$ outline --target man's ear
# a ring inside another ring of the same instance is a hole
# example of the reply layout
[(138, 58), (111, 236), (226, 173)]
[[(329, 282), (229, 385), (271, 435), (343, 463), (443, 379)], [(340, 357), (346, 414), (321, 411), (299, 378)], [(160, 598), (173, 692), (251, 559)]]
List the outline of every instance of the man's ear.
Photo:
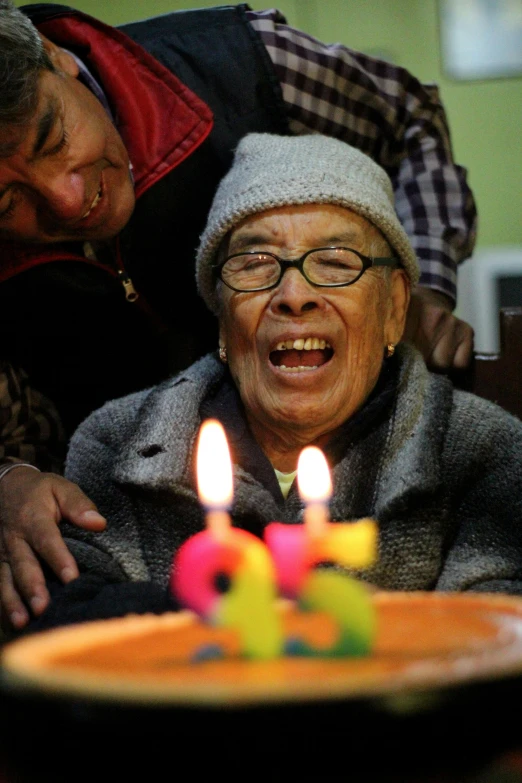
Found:
[(40, 35), (44, 46), (52, 62), (57, 71), (75, 78), (79, 75), (79, 68), (77, 63), (70, 53), (61, 48), (44, 36)]
[(393, 269), (391, 273), (390, 284), (390, 302), (386, 327), (386, 342), (396, 344), (401, 340), (404, 331), (411, 292), (411, 287), (409, 279), (404, 269)]

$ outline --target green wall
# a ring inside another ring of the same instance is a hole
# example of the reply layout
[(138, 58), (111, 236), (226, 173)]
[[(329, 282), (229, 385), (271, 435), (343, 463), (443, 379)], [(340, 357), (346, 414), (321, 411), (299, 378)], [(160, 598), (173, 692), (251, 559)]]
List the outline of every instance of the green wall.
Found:
[[(479, 209), (478, 246), (522, 244), (522, 205), (521, 190), (522, 166), (522, 77), (479, 81), (458, 82), (446, 78), (442, 69), (439, 40), (438, 17), (438, 0), (278, 0), (273, 4), (286, 14), (289, 23), (327, 42), (340, 42), (360, 50), (386, 58), (405, 67), (422, 80), (437, 82), (448, 114), (456, 160), (468, 169), (468, 175)], [(125, 22), (176, 9), (217, 5), (217, 0), (200, 0), (192, 3), (177, 0), (71, 0), (71, 5), (113, 24)], [(254, 9), (272, 7), (271, 3), (250, 2)]]

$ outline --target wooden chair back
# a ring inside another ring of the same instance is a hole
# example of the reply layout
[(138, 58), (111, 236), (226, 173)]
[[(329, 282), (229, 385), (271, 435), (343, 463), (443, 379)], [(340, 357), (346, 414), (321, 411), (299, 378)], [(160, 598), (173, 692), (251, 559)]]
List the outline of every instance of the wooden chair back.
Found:
[(464, 371), (452, 371), (451, 377), (455, 385), (496, 403), (522, 420), (522, 307), (507, 307), (500, 310), (500, 353), (496, 354), (475, 353), (470, 368)]

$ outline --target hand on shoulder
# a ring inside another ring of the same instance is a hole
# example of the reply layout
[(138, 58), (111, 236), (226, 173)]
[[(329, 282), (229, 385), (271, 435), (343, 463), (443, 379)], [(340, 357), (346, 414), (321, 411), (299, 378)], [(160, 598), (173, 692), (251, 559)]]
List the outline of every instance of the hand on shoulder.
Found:
[(418, 286), (412, 292), (403, 339), (413, 344), (423, 355), (429, 369), (437, 371), (453, 368), (464, 368), (470, 364), (472, 358), (474, 333), (472, 326), (453, 315), (451, 300), (443, 293)]
[(45, 561), (64, 584), (78, 577), (78, 569), (75, 561), (64, 543), (58, 527), (61, 520), (65, 519), (82, 528), (94, 531), (102, 531), (106, 523), (94, 505), (76, 485), (61, 476), (50, 473), (41, 473), (29, 467), (20, 466), (6, 474), (0, 481), (0, 607), (3, 627), (21, 629), (29, 620), (29, 612), (37, 616), (43, 613), (49, 602), (49, 595), (39, 559)]

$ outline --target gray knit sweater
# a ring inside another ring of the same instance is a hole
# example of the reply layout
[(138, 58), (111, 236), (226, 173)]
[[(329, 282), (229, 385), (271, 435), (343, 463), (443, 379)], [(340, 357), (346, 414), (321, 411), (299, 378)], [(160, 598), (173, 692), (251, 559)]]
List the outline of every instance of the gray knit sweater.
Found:
[[(368, 515), (378, 519), (380, 540), (378, 563), (363, 576), (382, 588), (396, 590), (474, 590), (522, 593), (522, 423), (493, 404), (453, 388), (446, 378), (429, 373), (418, 353), (406, 346), (400, 346), (400, 374), (397, 394), (389, 417), (350, 445), (333, 471), (334, 493), (331, 509), (332, 520), (349, 520)], [(200, 404), (223, 380), (223, 366), (210, 354), (181, 374), (159, 386), (106, 404), (81, 425), (71, 440), (65, 476), (78, 483), (109, 521), (103, 534), (87, 534), (68, 525), (66, 540), (82, 569), (121, 580), (150, 581), (166, 586), (175, 549), (189, 536), (202, 528), (203, 519), (195, 488), (193, 466), (195, 441), (200, 423)], [(272, 494), (248, 473), (235, 464), (233, 517), (240, 526), (243, 520), (256, 520), (260, 531), (269, 521), (301, 522), (303, 508), (294, 487), (285, 502), (278, 505)]]

